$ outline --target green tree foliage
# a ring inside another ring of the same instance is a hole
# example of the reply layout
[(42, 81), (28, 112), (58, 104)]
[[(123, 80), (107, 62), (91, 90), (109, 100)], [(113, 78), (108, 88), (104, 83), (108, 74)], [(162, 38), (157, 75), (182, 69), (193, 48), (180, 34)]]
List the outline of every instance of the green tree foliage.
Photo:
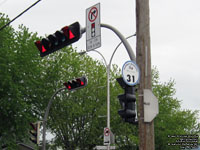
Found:
[[(15, 31), (11, 26), (7, 26), (7, 27), (0, 31), (0, 147), (3, 145), (8, 145), (13, 150), (17, 142), (21, 142), (27, 135), (30, 121), (31, 122), (36, 120), (34, 118), (40, 117), (37, 109), (34, 109), (34, 100), (38, 96), (36, 90), (40, 83), (40, 61), (38, 58), (38, 54), (34, 47), (34, 42), (36, 38), (36, 34), (29, 33), (28, 29), (23, 26), (19, 26), (19, 31)], [(0, 27), (7, 23), (10, 20), (2, 14), (0, 14)]]
[[(64, 91), (58, 94), (54, 99), (51, 107), (47, 124), (48, 129), (56, 136), (50, 144), (53, 150), (59, 147), (69, 150), (73, 150), (77, 148), (83, 150), (88, 150), (92, 149), (97, 145), (103, 145), (103, 128), (106, 127), (106, 118), (101, 116), (106, 116), (106, 68), (103, 63), (93, 59), (87, 55), (81, 56), (70, 46), (45, 57), (40, 59), (39, 52), (33, 43), (38, 39), (37, 34), (30, 33), (27, 28), (23, 26), (19, 26), (19, 30), (15, 31), (10, 25), (0, 32), (0, 147), (6, 145), (11, 149), (16, 149), (16, 142), (28, 142), (29, 134), (28, 132), (30, 128), (29, 123), (35, 121), (42, 120), (48, 103), (52, 95), (60, 88), (64, 87), (63, 83), (69, 80), (85, 75), (88, 79), (88, 85), (85, 87), (72, 92)], [(167, 144), (173, 141), (167, 135), (199, 134), (198, 111), (181, 110), (180, 102), (174, 95), (176, 91), (174, 87), (175, 82), (171, 80), (165, 83), (159, 81), (159, 72), (154, 68), (152, 81), (153, 83), (153, 91), (159, 100), (159, 114), (155, 120), (155, 133), (156, 149), (171, 150), (177, 148), (167, 146)], [(120, 108), (119, 100), (117, 98), (118, 94), (123, 94), (123, 91), (116, 81), (116, 78), (120, 76), (120, 71), (115, 64), (112, 68), (110, 81), (111, 93), (111, 129), (115, 136), (115, 142), (119, 150), (133, 150), (138, 148), (138, 127), (124, 122), (117, 113)], [(10, 20), (2, 14), (0, 14), (0, 27)]]
[[(59, 145), (66, 149), (74, 149), (78, 147), (82, 149), (88, 149), (98, 142), (98, 137), (94, 135), (102, 131), (100, 130), (101, 126), (97, 127), (98, 119), (97, 112), (102, 111), (102, 108), (105, 107), (105, 100), (106, 96), (105, 94), (105, 90), (98, 90), (105, 85), (105, 81), (106, 76), (104, 75), (105, 70), (99, 62), (93, 61), (90, 57), (86, 56), (81, 56), (77, 53), (71, 49), (65, 49), (60, 52), (56, 53), (52, 56), (56, 59), (50, 61), (52, 61), (51, 67), (47, 69), (52, 72), (49, 74), (55, 74), (55, 70), (57, 67), (56, 73), (58, 80), (55, 79), (56, 77), (54, 77), (52, 82), (56, 81), (56, 83), (60, 82), (60, 88), (63, 83), (69, 80), (85, 75), (88, 79), (88, 85), (82, 89), (79, 89), (75, 91), (69, 92), (67, 90), (60, 94), (55, 98), (51, 109), (49, 122), (52, 131), (56, 134), (55, 141), (56, 145)], [(59, 64), (59, 67), (55, 66)]]
[[(73, 150), (77, 148), (84, 150), (88, 150), (92, 149), (97, 145), (102, 145), (103, 141), (103, 131), (106, 126), (106, 111), (107, 101), (106, 72), (106, 68), (101, 62), (94, 60), (86, 54), (81, 56), (74, 50), (69, 47), (51, 55), (47, 59), (43, 60), (46, 61), (46, 68), (45, 72), (48, 73), (45, 80), (54, 84), (54, 86), (61, 85), (56, 88), (62, 87), (61, 86), (64, 82), (84, 75), (88, 77), (88, 85), (82, 89), (71, 92), (66, 91), (61, 93), (57, 95), (53, 102), (49, 116), (48, 124), (51, 131), (55, 134), (55, 138), (53, 139), (54, 147), (59, 146), (65, 149), (69, 150)], [(117, 97), (118, 93), (123, 91), (116, 81), (116, 77), (120, 75), (119, 69), (114, 64), (111, 74), (111, 101), (111, 124), (113, 133), (120, 133), (116, 138), (116, 142), (120, 149), (127, 149), (127, 147), (136, 147), (137, 139), (137, 133), (135, 129), (132, 125), (124, 124), (117, 112), (120, 107)], [(50, 94), (53, 95), (53, 92)]]
[(174, 80), (169, 80), (168, 82), (162, 83), (159, 80), (159, 74), (155, 67), (153, 71), (152, 84), (153, 82), (153, 91), (156, 96), (159, 100), (159, 115), (156, 117), (155, 122), (155, 135), (156, 149), (175, 150), (179, 150), (181, 146), (168, 146), (168, 143), (172, 143), (171, 144), (176, 142), (177, 138), (170, 138), (171, 136), (190, 135), (199, 135), (200, 133), (200, 125), (198, 122), (198, 111), (184, 110), (181, 109), (181, 101), (180, 101), (176, 98), (174, 98), (176, 91), (174, 87), (175, 83)]

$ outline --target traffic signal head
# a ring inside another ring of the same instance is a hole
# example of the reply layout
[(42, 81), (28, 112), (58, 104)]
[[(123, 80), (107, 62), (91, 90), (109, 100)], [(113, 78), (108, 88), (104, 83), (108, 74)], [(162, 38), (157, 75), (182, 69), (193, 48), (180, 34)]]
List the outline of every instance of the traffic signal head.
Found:
[(81, 35), (81, 28), (79, 23), (77, 22), (74, 23), (68, 26), (63, 27), (60, 31), (56, 31), (55, 33), (50, 35), (47, 37), (42, 39), (42, 40), (34, 42), (40, 52), (40, 56), (43, 57), (56, 51), (77, 41), (80, 39)]
[(40, 124), (38, 123), (30, 123), (31, 128), (30, 133), (31, 134), (30, 141), (31, 141), (35, 144), (39, 144), (39, 138), (40, 134), (39, 136), (40, 130), (39, 132)]
[(118, 114), (123, 118), (125, 122), (128, 122), (134, 124), (136, 123), (135, 116), (136, 118), (136, 101), (135, 88), (134, 86), (130, 86), (125, 83), (122, 78), (117, 78), (117, 80), (120, 85), (125, 91), (125, 93), (120, 95), (118, 95), (118, 98), (120, 102), (122, 109), (118, 111)]
[(73, 90), (84, 87), (87, 85), (87, 79), (84, 75), (83, 77), (78, 78), (65, 82), (64, 84), (68, 90), (72, 91)]

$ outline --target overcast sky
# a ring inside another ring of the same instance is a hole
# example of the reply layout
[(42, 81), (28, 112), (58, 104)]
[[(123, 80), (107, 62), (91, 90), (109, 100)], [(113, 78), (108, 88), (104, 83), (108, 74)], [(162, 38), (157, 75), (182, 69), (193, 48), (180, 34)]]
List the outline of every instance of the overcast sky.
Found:
[[(160, 80), (163, 82), (167, 82), (170, 78), (174, 79), (176, 83), (175, 87), (177, 91), (176, 97), (180, 100), (182, 100), (182, 109), (200, 110), (200, 58), (199, 46), (200, 24), (200, 0), (150, 0), (150, 24), (152, 65), (157, 67), (160, 73)], [(101, 22), (112, 25), (116, 28), (126, 37), (134, 34), (136, 30), (135, 7), (135, 0), (127, 0), (123, 1), (115, 0), (53, 0), (43, 0), (11, 24), (13, 27), (17, 28), (19, 24), (24, 24), (32, 32), (37, 32), (41, 36), (51, 34), (65, 26), (73, 23), (77, 20), (84, 28), (86, 23), (86, 9), (100, 2), (101, 6)], [(0, 11), (8, 15), (11, 20), (37, 0), (0, 0)], [(112, 31), (102, 28), (101, 32), (102, 36), (102, 46), (96, 50), (100, 51), (106, 58), (108, 63), (115, 48), (120, 41)], [(125, 61), (129, 60), (128, 54), (123, 46), (121, 45), (113, 59), (113, 63), (118, 64), (120, 68), (121, 68)], [(86, 49), (85, 34), (74, 46), (80, 51)], [(129, 40), (135, 54), (136, 42), (135, 36)], [(102, 60), (102, 58), (97, 53), (89, 52), (91, 57)]]

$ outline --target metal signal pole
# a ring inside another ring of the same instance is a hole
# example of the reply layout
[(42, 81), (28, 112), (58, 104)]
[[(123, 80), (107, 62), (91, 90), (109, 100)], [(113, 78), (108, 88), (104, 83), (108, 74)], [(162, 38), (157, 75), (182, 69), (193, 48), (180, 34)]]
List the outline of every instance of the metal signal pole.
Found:
[(138, 89), (139, 98), (138, 99), (138, 108), (139, 128), (139, 150), (154, 150), (155, 148), (154, 133), (154, 121), (148, 123), (144, 122), (144, 96), (143, 89), (152, 89), (151, 76), (151, 59), (150, 38), (150, 32), (149, 11), (149, 0), (136, 0), (136, 32), (137, 36), (136, 51), (136, 55), (137, 61), (136, 61), (140, 69), (141, 74), (140, 83)]

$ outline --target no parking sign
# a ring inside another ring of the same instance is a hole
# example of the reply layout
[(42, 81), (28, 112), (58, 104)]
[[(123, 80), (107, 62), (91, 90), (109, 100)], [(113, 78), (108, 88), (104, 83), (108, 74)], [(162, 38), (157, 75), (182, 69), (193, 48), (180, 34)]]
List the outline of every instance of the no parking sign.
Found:
[(89, 51), (93, 50), (100, 47), (101, 45), (101, 35), (100, 18), (100, 3), (97, 4), (87, 9), (86, 10), (86, 50)]

